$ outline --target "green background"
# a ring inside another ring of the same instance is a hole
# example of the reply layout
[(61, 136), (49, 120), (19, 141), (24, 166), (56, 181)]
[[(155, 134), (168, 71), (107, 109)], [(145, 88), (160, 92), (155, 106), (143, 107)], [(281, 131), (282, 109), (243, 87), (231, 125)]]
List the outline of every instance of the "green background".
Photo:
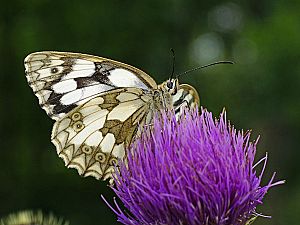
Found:
[(219, 60), (233, 60), (235, 65), (220, 65), (191, 73), (181, 78), (180, 82), (192, 84), (200, 93), (201, 105), (207, 108), (217, 116), (225, 106), (230, 120), (239, 129), (253, 129), (253, 140), (260, 134), (261, 138), (258, 146), (257, 161), (266, 151), (270, 154), (264, 184), (276, 170), (276, 180), (287, 179), (286, 185), (271, 189), (264, 200), (264, 205), (258, 208), (258, 212), (268, 215), (273, 215), (272, 219), (258, 218), (255, 224), (281, 225), (286, 224), (300, 224), (300, 177), (299, 173), (300, 109), (300, 1), (268, 0), (236, 1), (157, 0), (147, 1), (79, 1), (7, 0), (1, 1), (0, 12), (0, 135), (1, 146), (0, 181), (0, 217), (21, 209), (41, 209), (46, 212), (52, 212), (69, 220), (72, 225), (117, 224), (115, 216), (99, 196), (103, 194), (112, 201), (113, 194), (104, 182), (97, 181), (92, 178), (81, 178), (74, 169), (70, 170), (65, 168), (62, 160), (57, 157), (54, 146), (50, 143), (50, 133), (53, 122), (40, 107), (25, 78), (23, 60), (28, 53), (45, 50), (72, 51), (102, 56), (124, 62), (142, 69), (152, 76), (159, 83), (167, 79), (171, 70), (171, 60), (170, 47), (174, 48), (176, 53), (176, 72), (180, 73), (188, 69)]

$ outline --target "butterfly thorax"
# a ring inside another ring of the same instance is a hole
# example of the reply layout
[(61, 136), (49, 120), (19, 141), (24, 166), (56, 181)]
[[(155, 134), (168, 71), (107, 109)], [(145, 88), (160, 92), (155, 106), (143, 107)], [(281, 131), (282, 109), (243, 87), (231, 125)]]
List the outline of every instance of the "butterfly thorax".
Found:
[(167, 92), (163, 92), (162, 90), (156, 89), (158, 90), (154, 90), (152, 94), (153, 102), (153, 111), (159, 111), (163, 109), (170, 109), (172, 108), (171, 99), (171, 95)]

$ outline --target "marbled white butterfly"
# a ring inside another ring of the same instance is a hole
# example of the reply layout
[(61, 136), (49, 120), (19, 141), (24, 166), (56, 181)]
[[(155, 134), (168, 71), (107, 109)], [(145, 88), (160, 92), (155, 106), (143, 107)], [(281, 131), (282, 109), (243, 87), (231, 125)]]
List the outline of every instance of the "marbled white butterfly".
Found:
[(138, 131), (138, 127), (151, 123), (155, 113), (164, 108), (173, 109), (178, 117), (182, 111), (183, 104), (192, 108), (199, 106), (199, 97), (197, 92), (192, 86), (185, 84), (179, 85), (177, 78), (171, 78), (159, 85), (146, 73), (132, 66), (105, 58), (85, 54), (62, 52), (46, 51), (29, 54), (25, 59), (26, 77), (29, 84), (38, 98), (41, 106), (51, 118), (56, 121), (53, 128), (51, 138), (56, 147), (57, 153), (64, 161), (66, 166), (70, 168), (76, 168), (79, 174), (85, 176), (92, 176), (98, 179), (105, 179), (110, 178), (117, 160), (126, 157), (125, 149), (129, 146)]

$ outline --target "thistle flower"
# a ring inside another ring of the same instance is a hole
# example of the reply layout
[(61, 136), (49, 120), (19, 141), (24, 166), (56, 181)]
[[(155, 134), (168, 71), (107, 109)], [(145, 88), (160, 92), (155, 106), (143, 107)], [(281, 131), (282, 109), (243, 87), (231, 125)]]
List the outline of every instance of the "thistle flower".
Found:
[(41, 211), (35, 212), (28, 210), (24, 211), (22, 211), (15, 213), (9, 214), (7, 217), (0, 219), (0, 225), (69, 225), (69, 223), (60, 218), (57, 218), (51, 214), (46, 216)]
[[(254, 166), (254, 160), (257, 142), (250, 142), (250, 132), (237, 131), (226, 121), (226, 112), (222, 113), (219, 120), (214, 120), (211, 113), (203, 109), (201, 115), (196, 111), (188, 112), (178, 123), (172, 113), (163, 114), (161, 119), (156, 118), (152, 129), (148, 128), (132, 147), (126, 163), (119, 162), (119, 169), (115, 176), (115, 184), (114, 191), (129, 212), (123, 212), (115, 199), (115, 208), (108, 204), (118, 217), (118, 221), (124, 224), (139, 225), (242, 225), (254, 220), (258, 215), (256, 211), (257, 205), (262, 204), (263, 197), (272, 186), (283, 183), (284, 181), (273, 183), (275, 172), (266, 186), (261, 186), (261, 181), (267, 160), (267, 155)], [(258, 176), (255, 170), (255, 167), (263, 162), (262, 170)]]

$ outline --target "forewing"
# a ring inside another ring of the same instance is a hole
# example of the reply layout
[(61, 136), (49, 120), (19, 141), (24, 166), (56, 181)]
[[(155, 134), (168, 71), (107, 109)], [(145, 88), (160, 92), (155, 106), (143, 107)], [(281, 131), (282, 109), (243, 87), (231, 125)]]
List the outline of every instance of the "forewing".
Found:
[(41, 106), (51, 118), (57, 120), (63, 117), (67, 113), (76, 107), (88, 101), (92, 98), (102, 93), (121, 87), (136, 87), (145, 90), (155, 89), (157, 86), (154, 80), (144, 72), (134, 67), (119, 62), (104, 58), (85, 54), (61, 52), (46, 51), (29, 54), (24, 61), (26, 72), (26, 77), (29, 84), (38, 98)]
[(176, 94), (171, 96), (173, 97), (171, 99), (176, 116), (177, 120), (183, 112), (183, 109), (186, 107), (192, 109), (199, 106), (200, 104), (200, 100), (198, 92), (195, 89), (195, 88), (190, 85), (186, 84), (180, 84)]
[(151, 122), (153, 113), (150, 109), (151, 108), (152, 96), (146, 94), (142, 89), (134, 88), (121, 88), (110, 91), (109, 93), (98, 96), (79, 106), (73, 110), (62, 119), (56, 122), (53, 128), (52, 135), (52, 142), (56, 145), (57, 153), (64, 161), (66, 166), (70, 168), (76, 168), (79, 174), (85, 176), (92, 176), (96, 178), (105, 180), (110, 177), (114, 169), (114, 164), (119, 159), (123, 159), (126, 155), (125, 149), (132, 141), (137, 131), (138, 127)]

